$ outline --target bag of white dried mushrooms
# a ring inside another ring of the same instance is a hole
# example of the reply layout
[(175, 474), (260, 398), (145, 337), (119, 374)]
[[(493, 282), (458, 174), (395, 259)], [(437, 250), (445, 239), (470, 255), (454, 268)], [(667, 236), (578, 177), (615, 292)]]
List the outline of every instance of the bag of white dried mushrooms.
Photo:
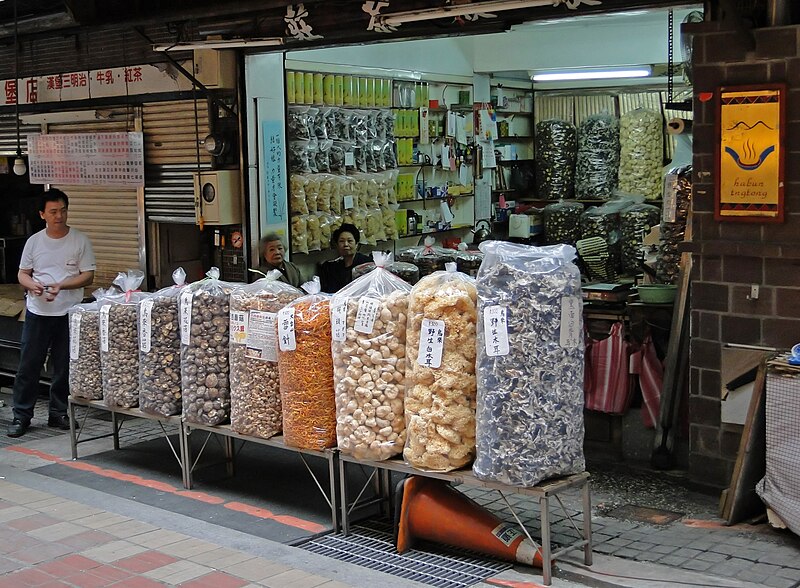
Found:
[(277, 311), (304, 294), (300, 290), (279, 280), (282, 275), (279, 270), (271, 270), (266, 277), (251, 284), (238, 286), (230, 293), (230, 370), (231, 392), (231, 429), (240, 434), (267, 439), (282, 432), (282, 413), (277, 356)]
[(139, 357), (140, 387), (139, 408), (145, 413), (163, 416), (180, 415), (182, 410), (181, 373), (181, 343), (179, 329), (179, 296), (185, 285), (186, 273), (181, 267), (172, 273), (173, 285), (162, 289), (145, 298), (139, 305)]
[(531, 487), (548, 478), (585, 471), (583, 449), (584, 428), (583, 413), (584, 350), (580, 272), (573, 262), (576, 249), (567, 245), (536, 247), (489, 240), (479, 246), (486, 255), (477, 277), (478, 305), (476, 456), (473, 471), (478, 478), (523, 487)]
[(331, 302), (332, 346), (337, 417), (337, 442), (339, 450), (360, 459), (384, 460), (402, 452), (405, 441), (404, 397), (406, 366), (406, 336), (408, 297), (411, 286), (390, 272), (386, 266), (392, 262), (392, 255), (373, 251), (376, 269), (357, 279), (334, 295)]
[(433, 471), (448, 471), (465, 466), (471, 462), (475, 451), (476, 349), (477, 297), (474, 278), (457, 271), (455, 263), (446, 263), (446, 271), (436, 272), (421, 279), (412, 289), (409, 302), (407, 341), (408, 366), (406, 375), (407, 387), (405, 401), (405, 412), (407, 428), (404, 458), (414, 468)]

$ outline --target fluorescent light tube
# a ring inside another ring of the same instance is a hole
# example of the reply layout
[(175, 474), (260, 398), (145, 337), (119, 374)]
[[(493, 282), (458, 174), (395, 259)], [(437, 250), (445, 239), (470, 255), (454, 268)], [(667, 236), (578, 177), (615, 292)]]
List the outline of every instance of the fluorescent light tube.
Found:
[(398, 25), (410, 22), (415, 22), (482, 13), (490, 13), (546, 6), (550, 6), (554, 4), (553, 0), (494, 0), (467, 4), (443, 6), (437, 8), (414, 10), (404, 12), (390, 13), (380, 18), (381, 23), (387, 25)]
[(178, 51), (201, 49), (226, 49), (256, 47), (283, 45), (283, 38), (274, 38), (249, 39), (215, 40), (177, 43), (169, 45), (154, 45), (153, 50), (157, 52)]
[(569, 81), (603, 79), (613, 79), (636, 78), (649, 77), (652, 73), (651, 67), (630, 67), (622, 69), (609, 69), (581, 70), (550, 72), (533, 73), (532, 80), (536, 82)]

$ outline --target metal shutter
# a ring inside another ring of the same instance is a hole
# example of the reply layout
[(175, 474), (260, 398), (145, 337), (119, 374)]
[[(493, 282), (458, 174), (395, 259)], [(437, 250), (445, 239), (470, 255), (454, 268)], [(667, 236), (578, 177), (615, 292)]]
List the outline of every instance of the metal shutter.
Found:
[[(208, 104), (206, 100), (197, 100), (197, 120), (195, 120), (195, 108), (191, 100), (143, 104), (143, 124), (145, 144), (145, 168), (146, 182), (144, 203), (147, 221), (195, 224), (193, 173), (198, 170), (198, 141), (204, 139), (209, 133)], [(211, 156), (201, 147), (200, 151), (199, 168), (205, 170), (211, 169)]]
[[(100, 287), (107, 288), (119, 272), (129, 269), (140, 269), (145, 271), (145, 240), (143, 216), (140, 212), (140, 189), (110, 186), (58, 185), (59, 189), (63, 190), (70, 197), (69, 214), (69, 224), (85, 232), (91, 240), (97, 262), (97, 268), (92, 289)], [(125, 132), (133, 128), (130, 118), (126, 117), (122, 120), (111, 120), (47, 125), (47, 133), (80, 133)]]

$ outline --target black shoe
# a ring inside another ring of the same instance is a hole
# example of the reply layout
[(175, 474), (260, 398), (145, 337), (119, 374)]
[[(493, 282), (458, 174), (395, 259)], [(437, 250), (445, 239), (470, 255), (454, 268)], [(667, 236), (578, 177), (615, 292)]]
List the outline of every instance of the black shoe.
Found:
[(62, 430), (70, 430), (70, 422), (68, 416), (64, 415), (60, 416), (50, 415), (48, 419), (48, 426)]
[(30, 424), (21, 422), (18, 418), (14, 418), (12, 422), (8, 427), (7, 432), (7, 436), (14, 438), (20, 437), (25, 434)]

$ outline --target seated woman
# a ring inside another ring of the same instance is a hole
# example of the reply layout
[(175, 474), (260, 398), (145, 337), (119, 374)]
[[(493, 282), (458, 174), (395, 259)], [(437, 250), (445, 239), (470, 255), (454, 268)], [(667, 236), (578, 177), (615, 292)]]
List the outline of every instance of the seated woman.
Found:
[(331, 246), (336, 248), (340, 257), (325, 262), (320, 265), (319, 270), (322, 291), (328, 293), (335, 293), (352, 281), (352, 268), (357, 265), (371, 261), (368, 256), (357, 252), (358, 244), (360, 240), (360, 233), (357, 227), (346, 222), (333, 232), (331, 240)]

